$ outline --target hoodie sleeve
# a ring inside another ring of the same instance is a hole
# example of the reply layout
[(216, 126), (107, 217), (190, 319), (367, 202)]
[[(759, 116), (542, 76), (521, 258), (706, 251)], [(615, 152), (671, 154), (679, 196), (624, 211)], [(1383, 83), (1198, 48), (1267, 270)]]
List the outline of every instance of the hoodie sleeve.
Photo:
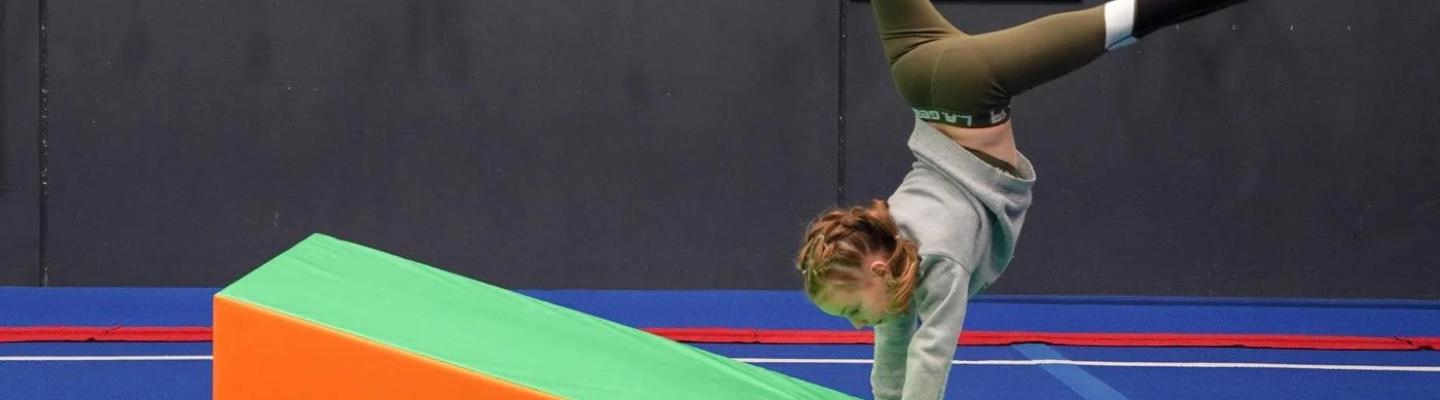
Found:
[(899, 319), (875, 327), (875, 342), (874, 363), (871, 376), (872, 391), (875, 400), (900, 400), (905, 381), (908, 348), (915, 330), (916, 319), (912, 311)]
[(914, 312), (921, 321), (909, 343), (904, 376), (903, 400), (938, 400), (943, 398), (949, 373), (968, 306), (970, 273), (963, 266), (948, 258), (941, 258), (939, 262), (932, 266), (919, 289), (923, 290), (914, 305), (919, 307)]

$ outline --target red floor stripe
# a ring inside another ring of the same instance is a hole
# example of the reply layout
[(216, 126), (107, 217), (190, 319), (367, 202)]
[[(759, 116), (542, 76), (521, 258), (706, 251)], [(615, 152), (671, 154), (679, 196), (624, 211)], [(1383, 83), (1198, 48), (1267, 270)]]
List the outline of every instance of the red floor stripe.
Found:
[[(994, 346), (1024, 343), (1042, 343), (1055, 345), (1121, 347), (1237, 347), (1291, 349), (1353, 350), (1414, 350), (1423, 349), (1440, 350), (1440, 338), (1361, 337), (1357, 336), (1232, 334), (1140, 333), (1073, 333), (986, 331), (965, 331), (958, 340), (961, 345)], [(760, 330), (724, 328), (649, 328), (649, 332), (679, 341), (693, 343), (815, 344), (873, 344), (873, 334), (868, 331)]]
[[(1440, 350), (1440, 337), (1376, 337), (1308, 335), (1219, 334), (1157, 333), (1071, 333), (992, 331), (965, 331), (959, 339), (959, 344), (975, 346), (996, 346), (1029, 343), (1074, 346), (1131, 347), (1230, 347), (1335, 350)], [(0, 327), (0, 342), (204, 342), (212, 340), (210, 327)], [(686, 343), (779, 344), (873, 344), (873, 334), (869, 331), (774, 330), (723, 328), (645, 328), (647, 332)]]
[(210, 327), (120, 327), (0, 327), (0, 343), (9, 342), (82, 342), (86, 341), (109, 342), (203, 342), (212, 340), (212, 332)]

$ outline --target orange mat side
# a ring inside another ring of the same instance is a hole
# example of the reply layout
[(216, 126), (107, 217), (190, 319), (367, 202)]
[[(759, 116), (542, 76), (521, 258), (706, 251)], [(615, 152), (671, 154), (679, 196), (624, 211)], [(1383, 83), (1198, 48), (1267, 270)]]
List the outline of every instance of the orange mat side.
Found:
[(551, 399), (559, 398), (475, 372), (389, 347), (240, 301), (217, 296), (214, 300), (213, 398), (218, 400), (239, 399), (470, 399), (479, 398), (508, 400)]

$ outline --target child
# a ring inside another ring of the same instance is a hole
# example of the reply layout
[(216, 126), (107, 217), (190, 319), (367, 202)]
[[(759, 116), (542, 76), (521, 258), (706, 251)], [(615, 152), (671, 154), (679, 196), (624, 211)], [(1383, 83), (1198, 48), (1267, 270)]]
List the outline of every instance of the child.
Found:
[(857, 327), (876, 325), (874, 364), (871, 379), (875, 399), (929, 400), (942, 398), (969, 299), (992, 284), (1009, 264), (1027, 210), (1035, 177), (1031, 163), (1015, 149), (1008, 105), (1013, 96), (1079, 68), (1109, 50), (1130, 44), (1159, 28), (1190, 19), (1243, 0), (1116, 0), (1088, 9), (1052, 15), (1002, 31), (971, 36), (950, 25), (928, 0), (872, 0), (883, 44), (898, 91), (914, 110), (917, 123), (907, 143), (918, 160), (888, 201), (874, 200), (867, 206), (832, 210), (818, 217), (807, 230), (796, 264), (804, 276), (806, 294), (825, 313), (848, 319)]

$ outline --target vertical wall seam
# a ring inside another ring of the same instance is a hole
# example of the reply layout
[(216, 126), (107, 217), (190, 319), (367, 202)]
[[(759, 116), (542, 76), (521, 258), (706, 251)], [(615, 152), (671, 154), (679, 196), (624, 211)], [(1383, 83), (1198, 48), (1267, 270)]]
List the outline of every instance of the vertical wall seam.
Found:
[(39, 270), (38, 285), (42, 287), (48, 286), (48, 263), (46, 249), (46, 241), (48, 225), (48, 128), (47, 124), (48, 110), (48, 73), (47, 18), (48, 0), (39, 0), (38, 6), (39, 30), (38, 49), (39, 77), (38, 142), (39, 184), (38, 253)]
[(838, 63), (837, 92), (838, 96), (837, 105), (837, 171), (836, 206), (844, 205), (846, 201), (845, 197), (847, 140), (846, 101), (847, 50), (848, 40), (847, 30), (848, 0), (838, 0), (839, 11), (838, 26)]
[[(8, 3), (0, 3), (0, 138), (8, 133), (8, 104), (4, 100), (8, 97), (8, 70), (6, 61), (9, 55), (8, 38), (4, 29), (7, 25), (7, 15)], [(6, 166), (6, 152), (9, 147), (5, 145), (6, 139), (0, 139), (0, 197), (9, 190), (9, 170)]]

